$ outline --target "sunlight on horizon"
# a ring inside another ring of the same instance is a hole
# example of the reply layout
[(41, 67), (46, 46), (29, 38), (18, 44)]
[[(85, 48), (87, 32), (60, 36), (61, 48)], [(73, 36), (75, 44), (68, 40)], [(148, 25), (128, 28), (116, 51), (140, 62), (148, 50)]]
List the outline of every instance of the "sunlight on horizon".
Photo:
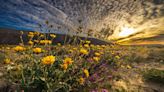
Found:
[(123, 30), (119, 33), (119, 37), (126, 37), (133, 34), (135, 31), (135, 29), (127, 27), (122, 27), (122, 29), (120, 30)]

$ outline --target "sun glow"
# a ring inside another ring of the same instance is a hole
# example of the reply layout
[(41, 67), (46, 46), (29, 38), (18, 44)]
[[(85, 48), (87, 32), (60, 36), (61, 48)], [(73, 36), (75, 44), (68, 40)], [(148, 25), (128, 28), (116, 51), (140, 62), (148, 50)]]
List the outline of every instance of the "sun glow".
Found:
[(126, 27), (123, 27), (121, 32), (119, 33), (119, 37), (126, 37), (134, 33), (135, 31), (135, 29)]

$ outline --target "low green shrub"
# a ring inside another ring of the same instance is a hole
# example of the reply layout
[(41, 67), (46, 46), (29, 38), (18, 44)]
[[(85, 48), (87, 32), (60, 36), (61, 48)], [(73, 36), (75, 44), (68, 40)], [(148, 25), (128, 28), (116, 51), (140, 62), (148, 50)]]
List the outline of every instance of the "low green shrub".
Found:
[(164, 84), (164, 70), (152, 69), (149, 70), (144, 73), (144, 77), (146, 80), (147, 81), (156, 82), (157, 83)]

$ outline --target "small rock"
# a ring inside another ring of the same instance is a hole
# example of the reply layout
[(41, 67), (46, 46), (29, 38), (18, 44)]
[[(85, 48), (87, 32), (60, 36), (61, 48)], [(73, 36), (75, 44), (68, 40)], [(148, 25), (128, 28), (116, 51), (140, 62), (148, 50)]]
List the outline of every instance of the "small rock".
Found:
[(163, 60), (162, 60), (159, 61), (162, 63), (164, 62)]

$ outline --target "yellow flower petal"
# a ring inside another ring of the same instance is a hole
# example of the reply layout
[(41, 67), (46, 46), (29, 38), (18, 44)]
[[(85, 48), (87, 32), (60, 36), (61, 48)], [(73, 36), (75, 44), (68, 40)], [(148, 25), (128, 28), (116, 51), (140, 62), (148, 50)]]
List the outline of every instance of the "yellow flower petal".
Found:
[(42, 58), (42, 63), (45, 65), (50, 65), (54, 63), (55, 61), (55, 56), (54, 56), (50, 55), (52, 56), (47, 56)]

